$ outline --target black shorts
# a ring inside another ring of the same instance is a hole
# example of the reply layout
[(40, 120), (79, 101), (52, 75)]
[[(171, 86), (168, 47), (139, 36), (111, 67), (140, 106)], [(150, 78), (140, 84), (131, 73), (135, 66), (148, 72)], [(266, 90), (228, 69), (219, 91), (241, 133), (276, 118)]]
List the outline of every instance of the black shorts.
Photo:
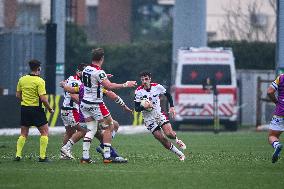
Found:
[(24, 126), (31, 127), (29, 126), (34, 126), (39, 127), (45, 125), (47, 122), (48, 124), (44, 110), (42, 107), (34, 106), (21, 106), (21, 125)]

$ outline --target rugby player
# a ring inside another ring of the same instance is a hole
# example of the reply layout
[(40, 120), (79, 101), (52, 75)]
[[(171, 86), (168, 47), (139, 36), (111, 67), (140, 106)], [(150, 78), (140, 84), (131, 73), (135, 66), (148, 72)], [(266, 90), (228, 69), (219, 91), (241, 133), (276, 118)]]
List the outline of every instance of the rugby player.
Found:
[[(87, 130), (84, 128), (80, 126), (83, 124), (79, 124), (79, 101), (78, 94), (73, 94), (66, 91), (64, 93), (64, 99), (63, 104), (61, 108), (61, 118), (65, 127), (65, 131), (63, 139), (63, 144), (61, 150), (60, 149), (61, 153), (60, 159), (72, 159), (74, 158), (71, 151), (72, 151), (72, 146), (78, 141), (85, 136)], [(66, 81), (65, 85), (67, 86), (74, 87), (78, 87), (82, 84), (81, 81), (81, 77), (83, 69), (87, 66), (86, 64), (82, 63), (80, 63), (77, 67), (76, 73), (74, 76), (70, 76)]]
[[(91, 142), (96, 132), (98, 123), (103, 124), (104, 129), (103, 136), (103, 146), (104, 154), (103, 163), (111, 163), (112, 161), (110, 151), (111, 144), (112, 138), (113, 124), (113, 120), (108, 110), (103, 101), (103, 96), (102, 89), (103, 87), (108, 90), (125, 88), (128, 87), (133, 87), (136, 85), (136, 81), (128, 81), (122, 84), (113, 83), (109, 81), (105, 72), (100, 68), (104, 62), (104, 50), (101, 48), (97, 48), (92, 51), (92, 63), (83, 70), (82, 77), (82, 81), (84, 85), (84, 93), (83, 98), (80, 104), (80, 110), (85, 120), (86, 125), (88, 130), (84, 138), (83, 143), (83, 156), (81, 160), (82, 163), (86, 163), (91, 162), (89, 151)], [(103, 121), (105, 117), (106, 122)]]
[[(119, 96), (112, 91), (104, 89), (103, 90), (103, 94), (109, 98), (113, 100), (123, 108), (124, 110), (132, 113), (132, 111), (124, 102)], [(59, 84), (64, 88), (65, 92), (66, 91), (74, 94), (79, 92), (79, 105), (82, 98), (83, 98), (83, 94), (84, 90), (83, 91), (84, 86), (82, 84), (78, 87), (73, 87), (66, 85), (66, 84), (65, 80)], [(103, 124), (99, 124), (96, 132), (95, 137), (100, 141), (100, 145), (96, 148), (97, 152), (101, 153), (102, 155), (104, 154), (103, 149), (103, 143), (102, 143), (104, 128), (103, 129)], [(113, 162), (116, 163), (126, 163), (127, 159), (124, 158), (119, 155), (118, 154), (116, 150), (111, 146), (110, 149), (111, 157)], [(114, 138), (119, 127), (119, 123), (117, 121), (113, 120), (114, 128), (112, 132), (112, 138)], [(82, 124), (84, 123), (84, 119), (81, 113), (80, 114), (80, 123)], [(71, 143), (65, 148), (70, 148), (75, 143)], [(92, 163), (92, 161), (80, 161), (83, 163)], [(110, 117), (105, 118), (109, 120)], [(68, 157), (70, 157), (69, 154)]]
[[(284, 74), (281, 74), (274, 80), (268, 88), (267, 90), (267, 94), (271, 101), (275, 103), (276, 105), (275, 111), (269, 126), (268, 140), (274, 149), (274, 151), (272, 155), (272, 163), (273, 163), (277, 162), (280, 156), (280, 153), (283, 147), (279, 140), (281, 134), (284, 130)], [(277, 98), (275, 94), (277, 92), (278, 92), (278, 96)]]
[[(166, 90), (163, 86), (157, 83), (151, 83), (151, 72), (141, 72), (140, 77), (142, 85), (137, 88), (135, 92), (135, 110), (142, 113), (144, 120), (145, 125), (147, 128), (160, 143), (167, 149), (171, 151), (177, 155), (181, 161), (184, 161), (185, 155), (173, 145), (167, 138), (171, 139), (174, 139), (177, 144), (182, 150), (186, 150), (186, 146), (183, 141), (177, 138), (176, 134), (173, 130), (169, 121), (166, 115), (161, 112), (160, 99), (160, 95), (165, 95), (168, 100), (170, 105), (169, 112), (172, 117), (176, 116), (175, 115), (175, 111), (173, 103), (172, 97)], [(146, 99), (146, 103), (141, 105), (141, 102)], [(168, 137), (166, 138), (164, 135), (164, 134)]]

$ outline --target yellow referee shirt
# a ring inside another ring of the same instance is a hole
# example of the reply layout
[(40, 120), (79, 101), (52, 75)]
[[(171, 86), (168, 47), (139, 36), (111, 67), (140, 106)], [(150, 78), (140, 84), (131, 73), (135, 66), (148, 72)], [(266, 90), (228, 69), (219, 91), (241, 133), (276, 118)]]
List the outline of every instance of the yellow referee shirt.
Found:
[(25, 75), (20, 78), (17, 85), (17, 92), (21, 92), (22, 94), (22, 98), (21, 105), (26, 106), (40, 106), (41, 104), (39, 97), (39, 96), (44, 95), (46, 94), (45, 83), (45, 82), (41, 77), (34, 75)]

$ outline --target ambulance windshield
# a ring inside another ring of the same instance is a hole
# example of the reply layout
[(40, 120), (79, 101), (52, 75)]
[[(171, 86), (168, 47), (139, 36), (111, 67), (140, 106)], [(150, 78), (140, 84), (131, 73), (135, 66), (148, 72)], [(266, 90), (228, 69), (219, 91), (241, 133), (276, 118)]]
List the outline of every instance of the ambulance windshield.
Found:
[(230, 85), (232, 84), (231, 75), (230, 65), (214, 64), (215, 65), (209, 64), (201, 64), (195, 65), (197, 64), (192, 65), (186, 64), (188, 65), (183, 65), (182, 71), (181, 84), (184, 85), (202, 85), (202, 84), (206, 78), (209, 78), (215, 81), (217, 85)]

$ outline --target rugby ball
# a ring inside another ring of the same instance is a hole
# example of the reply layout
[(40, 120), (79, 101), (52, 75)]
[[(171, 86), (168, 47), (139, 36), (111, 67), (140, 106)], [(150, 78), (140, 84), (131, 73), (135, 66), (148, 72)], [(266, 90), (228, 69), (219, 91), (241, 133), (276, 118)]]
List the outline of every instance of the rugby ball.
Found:
[(147, 103), (151, 103), (150, 104), (152, 103), (147, 99), (142, 99), (140, 103), (142, 107), (143, 107), (148, 111), (150, 111), (154, 108), (150, 107), (152, 108), (148, 108), (146, 109), (145, 107)]

